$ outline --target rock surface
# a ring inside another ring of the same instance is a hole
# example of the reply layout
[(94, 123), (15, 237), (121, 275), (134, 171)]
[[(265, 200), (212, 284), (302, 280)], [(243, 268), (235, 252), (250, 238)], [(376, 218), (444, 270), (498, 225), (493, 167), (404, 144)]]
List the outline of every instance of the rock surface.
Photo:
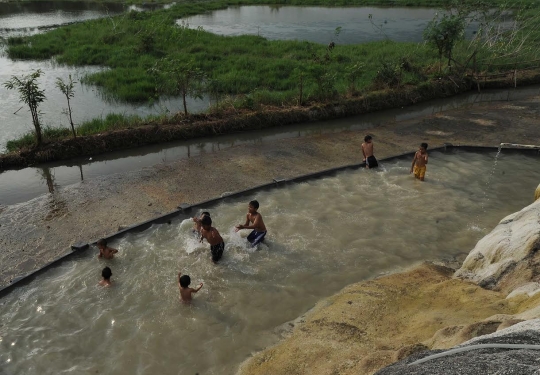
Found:
[[(435, 354), (441, 353), (443, 351), (430, 351), (414, 354), (404, 360), (379, 371), (375, 375), (482, 375), (486, 374), (509, 375), (540, 375), (540, 351), (528, 349), (503, 349), (487, 348), (485, 349), (476, 349), (429, 360), (420, 364), (410, 364), (420, 359)], [(535, 320), (519, 323), (495, 333), (476, 338), (464, 343), (459, 347), (467, 347), (480, 344), (519, 344), (540, 345), (540, 318)]]
[(504, 218), (490, 233), (480, 240), (465, 260), (461, 268), (454, 275), (465, 280), (473, 281), (483, 287), (501, 291), (508, 294), (520, 287), (528, 284), (527, 290), (522, 292), (532, 296), (539, 289), (534, 287), (540, 280), (540, 251), (540, 201), (537, 201), (523, 209)]
[[(476, 285), (452, 278), (453, 270), (431, 264), (423, 264), (413, 270), (351, 285), (336, 295), (319, 303), (295, 328), (291, 336), (275, 346), (257, 354), (241, 367), (239, 374), (289, 375), (294, 374), (372, 374), (382, 367), (414, 353), (435, 347), (446, 348), (485, 333), (495, 332), (502, 320), (507, 319), (520, 310), (521, 301), (507, 300), (503, 294), (483, 289)], [(483, 320), (492, 316), (496, 318), (483, 322)]]

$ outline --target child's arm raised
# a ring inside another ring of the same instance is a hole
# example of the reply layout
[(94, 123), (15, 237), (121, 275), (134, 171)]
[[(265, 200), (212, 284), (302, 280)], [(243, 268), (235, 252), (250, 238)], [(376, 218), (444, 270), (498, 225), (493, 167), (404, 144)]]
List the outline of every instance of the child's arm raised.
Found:
[(194, 293), (196, 293), (203, 287), (203, 283), (200, 283), (198, 287), (196, 289), (192, 289), (193, 294)]

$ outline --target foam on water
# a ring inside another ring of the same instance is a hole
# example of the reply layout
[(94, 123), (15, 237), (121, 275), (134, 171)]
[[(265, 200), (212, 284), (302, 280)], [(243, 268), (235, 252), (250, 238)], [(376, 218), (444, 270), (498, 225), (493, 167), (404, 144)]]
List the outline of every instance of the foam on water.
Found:
[[(379, 170), (358, 170), (258, 193), (253, 196), (205, 207), (226, 243), (225, 254), (217, 266), (211, 263), (208, 243), (201, 244), (194, 234), (192, 219), (173, 219), (171, 224), (153, 225), (144, 232), (128, 234), (111, 245), (120, 251), (112, 261), (98, 260), (95, 248), (44, 273), (31, 283), (14, 291), (0, 301), (0, 361), (10, 373), (38, 374), (56, 372), (115, 374), (157, 373), (162, 374), (230, 374), (235, 372), (239, 363), (252, 353), (276, 342), (274, 329), (304, 313), (321, 298), (331, 295), (350, 283), (410, 266), (422, 260), (444, 258), (467, 251), (504, 216), (530, 203), (540, 175), (537, 158), (502, 153), (493, 177), (488, 176), (494, 159), (489, 155), (459, 152), (452, 154), (432, 153), (424, 184), (409, 175), (410, 159), (384, 163)], [(246, 239), (249, 229), (234, 233), (234, 225), (244, 222), (250, 199), (257, 199), (269, 233), (261, 245), (251, 249)], [(189, 307), (179, 302), (177, 276), (179, 271), (190, 275), (194, 286), (203, 281), (204, 285)], [(107, 264), (113, 271), (113, 288), (97, 287), (101, 270)], [(487, 178), (492, 178), (488, 194), (490, 203), (479, 216)]]

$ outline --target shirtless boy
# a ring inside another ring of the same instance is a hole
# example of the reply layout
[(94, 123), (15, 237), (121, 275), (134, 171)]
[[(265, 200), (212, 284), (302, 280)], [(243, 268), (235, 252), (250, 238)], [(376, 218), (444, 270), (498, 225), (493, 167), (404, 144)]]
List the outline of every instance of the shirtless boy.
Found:
[(99, 285), (104, 286), (111, 286), (112, 284), (110, 279), (112, 275), (112, 272), (110, 268), (109, 267), (105, 267), (102, 271), (102, 279), (99, 283)]
[(191, 282), (190, 276), (186, 275), (182, 275), (180, 271), (178, 274), (178, 278), (180, 294), (181, 301), (185, 303), (190, 303), (192, 299), (192, 294), (196, 293), (203, 287), (203, 283), (200, 283), (198, 287), (196, 288), (190, 288), (189, 286)]
[(366, 164), (366, 168), (370, 169), (373, 168), (378, 167), (378, 163), (377, 160), (374, 155), (374, 149), (373, 145), (372, 138), (370, 135), (366, 135), (364, 139), (364, 143), (361, 145), (364, 158), (363, 160)]
[(262, 215), (257, 212), (259, 205), (258, 201), (254, 200), (248, 203), (248, 212), (246, 216), (246, 220), (244, 225), (239, 224), (235, 227), (235, 231), (237, 232), (242, 229), (252, 229), (252, 232), (248, 235), (247, 240), (251, 243), (252, 247), (254, 247), (264, 240), (265, 235), (267, 234), (267, 230), (263, 221)]
[(420, 181), (424, 181), (425, 174), (426, 170), (426, 166), (428, 162), (428, 156), (427, 152), (428, 144), (423, 142), (420, 146), (419, 150), (415, 153), (411, 168), (409, 173), (414, 173), (415, 178), (419, 179)]
[(97, 245), (100, 251), (98, 257), (99, 258), (112, 259), (114, 256), (114, 254), (118, 253), (118, 250), (111, 248), (107, 246), (107, 241), (104, 239), (100, 239), (97, 243)]
[(200, 239), (201, 243), (205, 238), (207, 240), (211, 247), (212, 260), (214, 263), (220, 260), (223, 254), (225, 244), (221, 236), (216, 228), (212, 227), (212, 219), (208, 216), (204, 216), (201, 220), (201, 229), (200, 233), (201, 235)]

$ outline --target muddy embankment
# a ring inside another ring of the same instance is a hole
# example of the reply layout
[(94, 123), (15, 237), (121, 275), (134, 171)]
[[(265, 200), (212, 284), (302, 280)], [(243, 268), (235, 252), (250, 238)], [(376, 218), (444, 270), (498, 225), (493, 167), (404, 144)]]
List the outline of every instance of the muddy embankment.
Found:
[[(457, 271), (447, 266), (426, 263), (406, 272), (394, 274), (348, 286), (337, 294), (318, 303), (310, 312), (289, 324), (291, 328), (282, 342), (255, 355), (244, 363), (239, 370), (240, 375), (343, 374), (369, 374), (388, 375), (419, 374), (440, 375), (459, 374), (536, 374), (540, 364), (535, 350), (497, 349), (468, 350), (466, 354), (452, 355), (437, 360), (431, 359), (421, 364), (408, 365), (414, 361), (460, 344), (469, 345), (484, 343), (540, 344), (540, 317), (540, 209), (540, 199), (528, 207), (503, 219), (491, 232), (478, 242)], [(381, 369), (401, 359), (403, 362)]]
[(112, 131), (90, 136), (66, 139), (61, 141), (46, 143), (40, 147), (0, 155), (0, 170), (17, 169), (40, 163), (96, 155), (112, 151), (139, 147), (144, 145), (259, 129), (315, 121), (346, 117), (381, 110), (406, 106), (432, 99), (448, 97), (480, 88), (498, 88), (511, 87), (515, 84), (524, 85), (540, 83), (540, 70), (519, 75), (519, 79), (515, 83), (512, 75), (484, 82), (479, 85), (471, 81), (460, 81), (450, 80), (435, 82), (431, 84), (377, 92), (372, 92), (360, 97), (344, 99), (338, 102), (302, 107), (278, 108), (266, 108), (245, 113), (241, 112), (231, 115), (206, 114), (192, 115), (171, 120), (177, 123), (166, 125), (150, 124), (134, 128)]

